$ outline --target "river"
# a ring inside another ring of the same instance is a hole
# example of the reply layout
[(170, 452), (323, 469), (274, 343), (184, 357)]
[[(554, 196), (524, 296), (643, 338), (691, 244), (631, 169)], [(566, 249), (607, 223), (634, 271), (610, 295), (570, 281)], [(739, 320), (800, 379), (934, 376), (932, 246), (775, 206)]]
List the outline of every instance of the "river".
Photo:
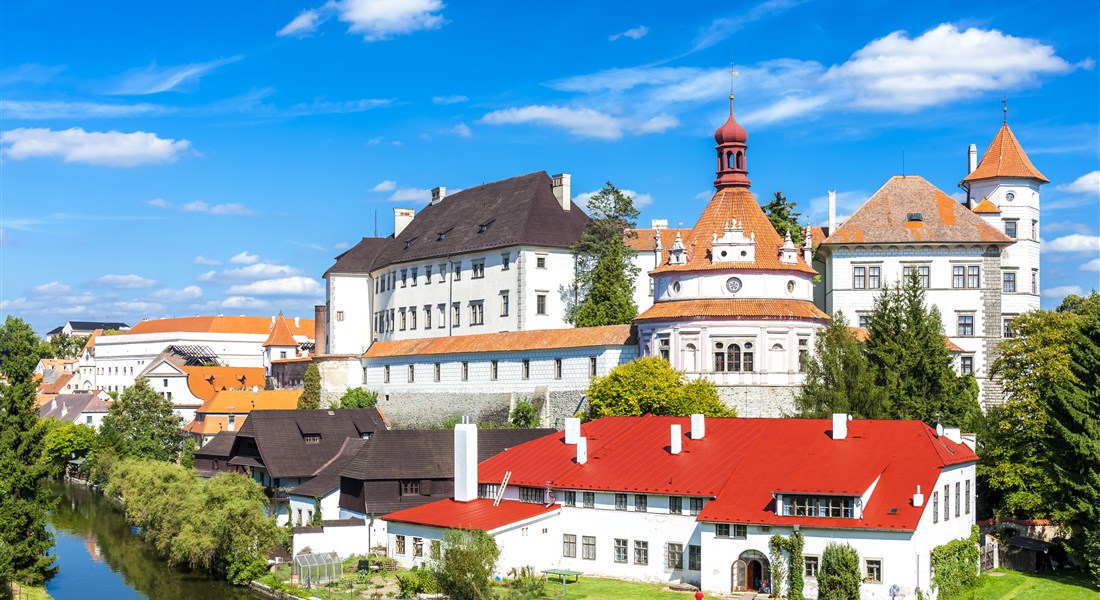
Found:
[(153, 553), (140, 537), (132, 535), (122, 513), (102, 496), (82, 486), (51, 483), (51, 488), (58, 500), (50, 519), (56, 542), (55, 553), (60, 572), (47, 585), (47, 591), (56, 600), (194, 600), (255, 600), (246, 588), (236, 587), (214, 577), (171, 567)]

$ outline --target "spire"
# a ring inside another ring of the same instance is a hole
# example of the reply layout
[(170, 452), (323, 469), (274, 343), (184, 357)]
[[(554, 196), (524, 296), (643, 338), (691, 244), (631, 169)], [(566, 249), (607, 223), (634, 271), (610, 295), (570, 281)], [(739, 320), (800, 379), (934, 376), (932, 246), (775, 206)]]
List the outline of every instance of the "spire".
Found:
[(1007, 94), (1005, 94), (1002, 100), (1003, 108), (1003, 124), (1007, 126), (1007, 115), (1008, 111), (1007, 104)]
[(715, 133), (715, 138), (718, 163), (717, 176), (713, 185), (718, 189), (729, 187), (750, 187), (750, 182), (747, 176), (747, 131), (735, 120), (733, 108), (733, 78), (739, 74), (737, 71), (730, 69), (731, 90), (729, 96), (729, 116), (726, 122)]
[(965, 185), (975, 181), (1004, 177), (1008, 177), (1038, 180), (1042, 183), (1049, 183), (1048, 179), (1034, 167), (1010, 128), (1005, 121), (982, 158), (976, 169), (965, 177), (962, 182)]

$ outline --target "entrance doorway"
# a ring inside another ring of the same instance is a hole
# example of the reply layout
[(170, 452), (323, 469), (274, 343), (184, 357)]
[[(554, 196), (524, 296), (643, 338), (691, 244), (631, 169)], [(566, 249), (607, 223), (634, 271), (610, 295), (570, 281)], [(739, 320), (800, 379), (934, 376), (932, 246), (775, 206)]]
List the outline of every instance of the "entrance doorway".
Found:
[(758, 591), (769, 585), (768, 578), (769, 570), (767, 557), (761, 552), (754, 550), (749, 550), (742, 553), (731, 567), (731, 592)]

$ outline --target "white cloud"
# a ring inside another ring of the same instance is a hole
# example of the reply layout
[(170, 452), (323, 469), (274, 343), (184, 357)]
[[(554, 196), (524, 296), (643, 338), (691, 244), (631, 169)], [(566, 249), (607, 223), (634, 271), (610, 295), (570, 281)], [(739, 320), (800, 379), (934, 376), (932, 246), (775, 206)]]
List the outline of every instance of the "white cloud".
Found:
[(1077, 234), (1072, 234), (1064, 236), (1042, 243), (1042, 250), (1048, 252), (1065, 252), (1069, 253), (1080, 252), (1100, 252), (1100, 236)]
[(432, 98), (432, 103), (439, 105), (447, 105), (467, 102), (469, 98), (463, 95), (449, 95), (447, 96), (436, 96)]
[(229, 262), (235, 264), (243, 264), (248, 265), (256, 263), (259, 261), (259, 255), (251, 254), (246, 250), (235, 255), (229, 259)]
[(1073, 285), (1067, 285), (1050, 288), (1046, 288), (1041, 291), (1041, 296), (1049, 298), (1062, 298), (1070, 294), (1079, 295), (1083, 295), (1084, 291), (1081, 286)]
[(621, 38), (625, 37), (633, 40), (637, 40), (647, 35), (649, 28), (645, 26), (639, 26), (616, 34), (609, 36), (609, 41), (616, 41)]
[(244, 309), (259, 309), (266, 308), (270, 306), (269, 302), (251, 297), (239, 296), (231, 296), (224, 299), (219, 305), (221, 308)]
[(1098, 258), (1090, 261), (1081, 265), (1080, 270), (1092, 272), (1100, 272), (1100, 258)]
[(758, 124), (765, 125), (790, 119), (818, 109), (828, 102), (828, 98), (817, 96), (819, 97), (789, 97), (780, 99), (770, 105), (757, 110), (748, 112), (740, 120), (743, 124), (748, 125)]
[(314, 32), (323, 20), (319, 10), (315, 9), (305, 10), (277, 32), (276, 35), (280, 37), (293, 36), (301, 37)]
[(157, 115), (175, 112), (175, 108), (147, 103), (119, 104), (88, 102), (46, 101), (0, 100), (0, 109), (7, 118), (30, 120), (91, 118), (110, 118)]
[(390, 192), (396, 190), (397, 186), (396, 181), (392, 180), (384, 180), (376, 185), (370, 190), (376, 192)]
[(394, 202), (424, 202), (431, 200), (431, 191), (427, 189), (413, 188), (402, 188), (395, 191), (389, 196), (388, 200)]
[(245, 284), (233, 285), (228, 289), (228, 293), (234, 295), (283, 296), (310, 296), (315, 297), (323, 295), (323, 288), (317, 281), (309, 277), (300, 276), (271, 279), (267, 279)]
[(58, 281), (54, 281), (48, 283), (33, 287), (33, 293), (41, 295), (51, 295), (66, 294), (72, 291), (71, 286)]
[(148, 67), (132, 70), (122, 75), (119, 81), (109, 93), (117, 95), (147, 95), (170, 91), (180, 91), (195, 87), (203, 76), (222, 66), (240, 61), (244, 55), (239, 55), (231, 57), (215, 59), (210, 61), (170, 67), (157, 67), (155, 63)]
[(40, 128), (19, 128), (0, 133), (0, 144), (8, 145), (3, 150), (3, 155), (14, 160), (21, 160), (26, 158), (59, 156), (66, 162), (72, 162), (115, 167), (130, 167), (145, 164), (168, 163), (175, 162), (178, 155), (190, 149), (191, 141), (159, 138), (156, 134), (143, 132), (124, 133), (116, 131), (102, 132), (87, 132), (81, 128), (74, 128), (62, 131)]
[(201, 281), (236, 282), (292, 276), (301, 274), (300, 270), (290, 266), (259, 262), (243, 267), (224, 270), (220, 272), (209, 271), (197, 277)]
[(1094, 195), (1100, 195), (1100, 170), (1087, 173), (1079, 177), (1072, 183), (1055, 186), (1056, 190), (1075, 194)]
[(334, 244), (333, 249), (338, 250), (344, 250), (350, 248), (351, 246), (349, 243), (345, 242), (339, 242), (339, 243)]
[(716, 45), (742, 29), (747, 25), (781, 13), (806, 1), (807, 0), (765, 0), (753, 6), (743, 14), (715, 19), (697, 35), (692, 48), (688, 54)]
[(388, 39), (396, 35), (409, 34), (417, 31), (437, 29), (443, 26), (446, 22), (440, 11), (445, 7), (441, 0), (336, 0), (334, 4), (338, 13), (338, 19), (349, 24), (348, 32), (362, 34), (365, 41), (373, 42)]
[(117, 274), (108, 274), (97, 279), (96, 283), (103, 286), (124, 289), (134, 289), (151, 287), (156, 285), (156, 281), (152, 279), (142, 277), (138, 275), (134, 274), (121, 275)]
[(112, 304), (115, 309), (129, 313), (143, 314), (158, 313), (164, 311), (164, 307), (161, 303), (138, 301), (119, 301)]
[(186, 300), (191, 300), (200, 298), (203, 294), (203, 290), (197, 286), (188, 286), (180, 290), (168, 289), (159, 290), (149, 295), (150, 299), (166, 302), (178, 302)]
[(221, 261), (214, 259), (208, 258), (201, 255), (194, 258), (192, 262), (195, 264), (209, 266), (216, 266), (221, 264)]
[[(649, 193), (639, 193), (633, 190), (627, 189), (618, 190), (633, 200), (635, 208), (639, 209), (653, 204), (654, 199)], [(583, 207), (587, 211), (590, 209), (589, 204), (590, 198), (601, 190), (595, 190), (578, 194), (572, 200), (577, 204)]]
[(494, 111), (484, 116), (480, 122), (497, 125), (518, 124), (537, 124), (563, 128), (575, 136), (611, 140), (620, 139), (626, 133), (659, 133), (676, 126), (680, 123), (676, 118), (663, 114), (644, 120), (636, 120), (617, 117), (589, 108), (573, 108), (550, 105), (530, 105), (522, 107)]
[(471, 129), (464, 123), (461, 122), (452, 128), (451, 128), (450, 132), (460, 137), (467, 138), (473, 137), (473, 133)]
[(167, 210), (177, 210), (185, 212), (204, 213), (221, 216), (248, 216), (256, 214), (251, 208), (239, 203), (210, 204), (202, 200), (198, 200), (178, 205), (172, 203), (161, 198), (156, 198), (147, 202), (148, 205)]

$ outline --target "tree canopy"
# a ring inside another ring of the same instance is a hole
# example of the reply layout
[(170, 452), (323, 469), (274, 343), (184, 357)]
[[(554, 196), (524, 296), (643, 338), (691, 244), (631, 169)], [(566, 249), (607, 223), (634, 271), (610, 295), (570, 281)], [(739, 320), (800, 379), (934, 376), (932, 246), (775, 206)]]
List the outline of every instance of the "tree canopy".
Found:
[(799, 415), (806, 418), (824, 418), (834, 413), (847, 413), (858, 419), (884, 418), (886, 397), (875, 382), (875, 376), (868, 358), (865, 345), (858, 341), (843, 313), (838, 311), (825, 329), (819, 332), (815, 342), (815, 355), (805, 363), (806, 379), (796, 398), (796, 405)]
[(52, 336), (50, 340), (46, 343), (49, 350), (49, 356), (56, 358), (73, 358), (78, 357), (88, 340), (89, 336), (80, 336), (72, 335), (62, 332)]
[(802, 215), (795, 211), (795, 203), (787, 199), (780, 190), (774, 193), (774, 199), (764, 206), (764, 211), (767, 215), (773, 227), (782, 239), (789, 232), (793, 242), (797, 245), (802, 246), (804, 239), (804, 232), (797, 218)]
[(576, 263), (574, 287), (579, 297), (577, 302), (567, 309), (567, 319), (578, 327), (586, 327), (630, 323), (639, 313), (633, 298), (634, 284), (640, 269), (631, 262), (636, 252), (625, 243), (624, 233), (634, 227), (639, 214), (631, 198), (615, 187), (610, 181), (605, 187), (591, 197), (588, 202), (590, 220), (580, 239), (572, 248)]
[(377, 403), (378, 393), (372, 390), (367, 390), (360, 387), (351, 387), (345, 393), (339, 401), (337, 408), (348, 409), (356, 409), (371, 408), (375, 407)]
[(853, 547), (847, 544), (839, 544), (835, 542), (829, 542), (822, 553), (820, 566), (817, 577), (818, 581), (818, 600), (859, 600), (861, 596), (860, 589), (862, 581), (859, 554)]
[(49, 357), (48, 351), (31, 326), (21, 319), (9, 314), (0, 328), (0, 372), (12, 379), (25, 380), (30, 380), (37, 364), (42, 357)]
[(117, 401), (111, 403), (99, 429), (101, 446), (120, 457), (147, 458), (162, 461), (176, 461), (184, 440), (181, 431), (182, 419), (173, 413), (173, 404), (159, 393), (152, 389), (145, 378), (140, 378), (123, 392)]
[(471, 600), (494, 597), (492, 585), (500, 550), (494, 538), (484, 531), (448, 529), (444, 532), (442, 540), (442, 556), (437, 560), (432, 561), (432, 571), (443, 593), (455, 600)]
[(724, 405), (720, 399), (714, 384), (704, 379), (687, 380), (683, 371), (676, 370), (665, 359), (658, 357), (645, 357), (615, 367), (608, 375), (594, 379), (587, 392), (590, 405), (588, 417), (593, 419), (605, 416), (638, 416), (649, 414), (660, 416), (687, 416), (695, 412), (715, 417), (731, 417), (736, 415), (734, 410)]
[(311, 362), (307, 368), (304, 377), (304, 389), (298, 400), (297, 405), (297, 409), (319, 409), (321, 406), (321, 380), (318, 366)]

